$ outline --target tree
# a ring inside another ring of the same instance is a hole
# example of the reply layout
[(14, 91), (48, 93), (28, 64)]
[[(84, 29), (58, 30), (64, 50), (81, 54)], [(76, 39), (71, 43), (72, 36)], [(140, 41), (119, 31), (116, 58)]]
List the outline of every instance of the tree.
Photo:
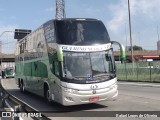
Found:
[[(133, 48), (133, 50), (143, 50), (141, 46), (138, 46), (134, 45)], [(130, 46), (129, 51), (131, 51), (131, 47)]]

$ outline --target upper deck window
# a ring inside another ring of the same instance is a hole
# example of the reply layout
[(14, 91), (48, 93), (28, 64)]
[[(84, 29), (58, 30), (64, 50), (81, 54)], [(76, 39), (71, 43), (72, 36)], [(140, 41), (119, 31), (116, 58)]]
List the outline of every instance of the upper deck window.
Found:
[(56, 26), (57, 38), (58, 40), (56, 41), (60, 44), (73, 45), (87, 45), (98, 44), (102, 44), (110, 42), (110, 39), (107, 31), (104, 25), (101, 21), (95, 20), (83, 20), (79, 21), (73, 20), (66, 20), (62, 21), (56, 21)]

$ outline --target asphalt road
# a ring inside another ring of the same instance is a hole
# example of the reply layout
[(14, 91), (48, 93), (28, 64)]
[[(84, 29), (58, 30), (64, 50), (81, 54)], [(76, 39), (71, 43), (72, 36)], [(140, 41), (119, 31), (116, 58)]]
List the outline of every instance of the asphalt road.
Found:
[[(30, 93), (28, 93), (24, 94), (19, 91), (19, 89), (15, 83), (14, 79), (3, 79), (2, 82), (3, 87), (10, 93), (28, 104), (38, 110), (43, 112), (48, 111), (72, 111), (71, 113), (82, 111), (91, 111), (89, 114), (93, 111), (158, 111), (160, 112), (160, 84), (144, 83), (134, 83), (122, 82), (118, 82), (119, 95), (116, 101), (107, 101), (94, 104), (80, 105), (65, 107), (61, 105), (57, 104), (50, 105), (46, 103), (43, 99), (43, 98), (37, 96)], [(141, 118), (137, 118), (133, 117), (132, 120), (156, 120), (160, 119), (160, 118), (154, 118), (156, 117), (150, 118), (146, 117)], [(127, 117), (117, 118), (109, 118), (108, 116), (107, 120), (128, 120), (128, 118)], [(87, 117), (88, 120), (93, 119), (91, 120), (102, 119), (106, 119), (102, 117)], [(68, 113), (64, 113), (64, 115), (61, 119), (62, 119), (66, 120), (65, 115), (66, 117)], [(82, 120), (86, 118), (82, 114), (82, 117), (76, 118)], [(76, 119), (73, 117), (69, 119)], [(93, 115), (97, 113), (93, 112)]]

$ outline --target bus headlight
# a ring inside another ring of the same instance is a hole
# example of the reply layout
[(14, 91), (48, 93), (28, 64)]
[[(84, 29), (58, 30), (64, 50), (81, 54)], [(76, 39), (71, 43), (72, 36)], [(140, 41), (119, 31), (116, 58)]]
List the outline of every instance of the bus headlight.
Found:
[(77, 93), (78, 91), (79, 90), (69, 88), (63, 87), (61, 87), (63, 91), (70, 93)]
[(117, 88), (117, 85), (115, 84), (111, 86), (110, 89), (111, 90)]

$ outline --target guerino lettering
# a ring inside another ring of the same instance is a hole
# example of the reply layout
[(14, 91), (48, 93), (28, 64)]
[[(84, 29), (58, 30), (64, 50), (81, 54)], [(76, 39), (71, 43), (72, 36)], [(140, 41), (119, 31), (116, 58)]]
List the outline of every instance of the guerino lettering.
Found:
[(64, 45), (60, 45), (61, 49), (65, 51), (72, 51), (83, 52), (87, 52), (98, 51), (107, 50), (111, 48), (111, 44), (110, 43), (108, 44), (103, 45), (91, 46), (74, 46)]

